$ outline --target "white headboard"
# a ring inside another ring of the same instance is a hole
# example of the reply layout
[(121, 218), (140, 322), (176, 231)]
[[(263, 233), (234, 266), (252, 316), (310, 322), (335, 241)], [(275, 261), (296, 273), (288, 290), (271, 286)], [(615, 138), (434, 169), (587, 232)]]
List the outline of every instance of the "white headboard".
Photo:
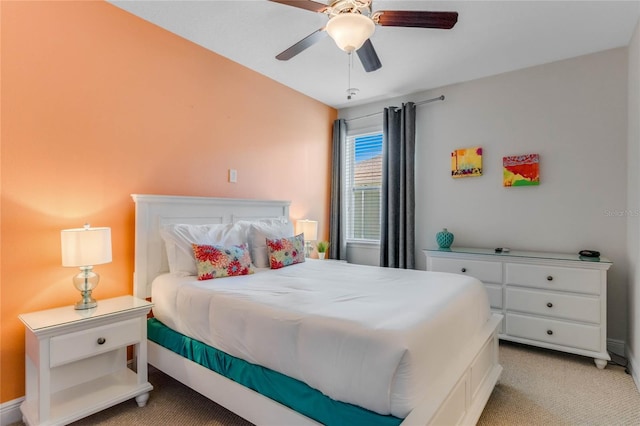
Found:
[(168, 265), (165, 247), (159, 231), (161, 225), (172, 223), (203, 224), (226, 223), (234, 223), (240, 220), (253, 220), (282, 217), (289, 218), (289, 201), (256, 200), (201, 197), (154, 195), (131, 194), (135, 204), (135, 250), (134, 273), (134, 296), (144, 299), (151, 296), (151, 284), (154, 278), (162, 273), (168, 272)]

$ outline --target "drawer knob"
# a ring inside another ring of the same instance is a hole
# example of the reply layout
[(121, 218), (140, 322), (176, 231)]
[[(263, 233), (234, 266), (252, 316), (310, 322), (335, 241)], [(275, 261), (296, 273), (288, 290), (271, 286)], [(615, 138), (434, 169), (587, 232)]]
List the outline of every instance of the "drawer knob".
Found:
[(97, 343), (100, 345), (103, 345), (106, 341), (106, 339), (102, 337), (101, 337), (97, 339)]
[(554, 280), (553, 279), (553, 277), (549, 275), (548, 277), (547, 275), (547, 280), (550, 281)]
[(552, 308), (553, 306), (554, 305), (550, 302), (549, 301), (546, 305), (547, 307)]
[(553, 335), (553, 331), (551, 330), (547, 330), (547, 334), (549, 335)]
[(465, 273), (466, 272), (466, 268), (463, 267), (461, 270), (461, 272)]

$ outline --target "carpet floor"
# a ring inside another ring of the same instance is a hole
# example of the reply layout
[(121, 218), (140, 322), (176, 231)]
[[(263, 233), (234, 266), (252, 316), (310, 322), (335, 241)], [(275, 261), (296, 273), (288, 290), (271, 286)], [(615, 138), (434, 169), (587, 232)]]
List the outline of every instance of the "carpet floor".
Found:
[(483, 426), (530, 425), (599, 425), (607, 426), (640, 425), (640, 393), (636, 387), (631, 375), (627, 374), (624, 367), (611, 363), (603, 370), (596, 369), (592, 358), (590, 358), (526, 346), (501, 342), (499, 353), (500, 362), (504, 368), (500, 383), (495, 388), (478, 423)]
[[(640, 426), (640, 395), (630, 375), (625, 373), (624, 367), (610, 363), (605, 370), (597, 370), (591, 358), (577, 356), (505, 342), (501, 342), (499, 356), (504, 370), (500, 383), (496, 386), (478, 423), (483, 426), (494, 425), (577, 425)], [(134, 400), (130, 400), (76, 422), (74, 426), (101, 425), (106, 426), (139, 425), (193, 425), (250, 426), (248, 422), (195, 392), (156, 369), (150, 368), (149, 379), (154, 387), (146, 407), (138, 408)]]

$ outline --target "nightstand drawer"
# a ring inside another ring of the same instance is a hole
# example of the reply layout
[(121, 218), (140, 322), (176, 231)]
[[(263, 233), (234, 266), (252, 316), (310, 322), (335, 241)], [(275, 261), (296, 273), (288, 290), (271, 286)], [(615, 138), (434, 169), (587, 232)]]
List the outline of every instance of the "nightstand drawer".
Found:
[(128, 345), (137, 343), (140, 339), (140, 331), (141, 323), (139, 319), (132, 319), (116, 323), (51, 338), (50, 345), (50, 366), (53, 367), (119, 348)]
[(484, 261), (460, 259), (448, 259), (435, 257), (431, 259), (431, 270), (441, 272), (446, 272), (469, 275), (484, 282), (502, 283), (502, 264), (499, 262)]
[(598, 324), (601, 322), (601, 313), (600, 298), (593, 296), (585, 296), (547, 292), (538, 290), (529, 290), (521, 288), (507, 288), (506, 294), (508, 310), (510, 310), (572, 320), (588, 322)]
[(592, 351), (601, 351), (600, 343), (601, 339), (601, 328), (597, 326), (593, 326), (561, 321), (507, 313), (506, 318), (506, 335), (539, 341), (569, 347)]
[(582, 269), (578, 269), (539, 265), (517, 264), (509, 263), (505, 265), (506, 271), (506, 283), (530, 287), (567, 291), (600, 295), (601, 280), (600, 271), (596, 270)]

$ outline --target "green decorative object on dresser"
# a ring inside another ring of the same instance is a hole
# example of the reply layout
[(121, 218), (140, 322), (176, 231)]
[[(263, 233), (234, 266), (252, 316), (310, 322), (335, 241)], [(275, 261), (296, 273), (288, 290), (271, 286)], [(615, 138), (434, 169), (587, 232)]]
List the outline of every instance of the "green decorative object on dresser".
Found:
[(454, 240), (454, 234), (448, 231), (447, 228), (442, 228), (444, 229), (436, 234), (436, 239), (437, 243), (440, 248), (450, 248)]

